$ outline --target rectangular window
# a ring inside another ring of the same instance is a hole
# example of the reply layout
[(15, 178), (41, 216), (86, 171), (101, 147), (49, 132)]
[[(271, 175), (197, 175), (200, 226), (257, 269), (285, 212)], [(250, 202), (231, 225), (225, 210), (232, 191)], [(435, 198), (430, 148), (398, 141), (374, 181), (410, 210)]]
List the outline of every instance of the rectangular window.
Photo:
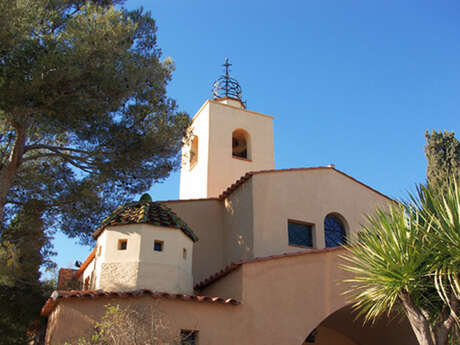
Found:
[(198, 331), (194, 330), (181, 330), (181, 345), (197, 345), (198, 343)]
[(288, 221), (288, 231), (289, 245), (309, 247), (313, 247), (313, 225), (292, 221)]
[(163, 248), (164, 242), (162, 241), (155, 240), (154, 245), (154, 251), (161, 251), (159, 252), (163, 251)]
[(122, 239), (118, 240), (118, 250), (126, 250), (127, 248), (127, 239)]
[(187, 252), (186, 248), (183, 248), (183, 259), (185, 260), (187, 257)]

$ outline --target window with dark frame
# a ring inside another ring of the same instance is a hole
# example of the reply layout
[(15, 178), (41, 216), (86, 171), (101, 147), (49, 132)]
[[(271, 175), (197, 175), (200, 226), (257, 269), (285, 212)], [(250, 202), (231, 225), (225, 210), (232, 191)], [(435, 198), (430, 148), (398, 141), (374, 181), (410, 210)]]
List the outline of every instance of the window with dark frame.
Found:
[(198, 343), (198, 331), (196, 330), (181, 330), (181, 345), (197, 345)]
[(346, 243), (346, 233), (345, 226), (341, 219), (337, 216), (333, 214), (330, 214), (325, 217), (324, 224), (325, 240), (325, 244), (326, 248), (331, 248), (340, 246)]
[(163, 251), (163, 247), (164, 243), (163, 241), (155, 240), (154, 245), (154, 251), (159, 251), (159, 252)]
[(126, 250), (127, 248), (127, 239), (119, 239), (118, 242), (118, 250)]
[(288, 221), (288, 233), (289, 245), (307, 247), (313, 247), (313, 225), (309, 224), (292, 221)]

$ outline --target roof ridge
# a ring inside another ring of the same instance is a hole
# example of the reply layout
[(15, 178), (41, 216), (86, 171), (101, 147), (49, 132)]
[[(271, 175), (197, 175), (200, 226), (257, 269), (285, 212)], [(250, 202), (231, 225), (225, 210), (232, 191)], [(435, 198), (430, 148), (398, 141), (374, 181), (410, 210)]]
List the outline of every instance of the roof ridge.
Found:
[(336, 172), (346, 177), (370, 190), (378, 194), (391, 201), (395, 201), (393, 199), (375, 189), (364, 183), (358, 180), (338, 169), (334, 167), (330, 166), (318, 166), (316, 167), (290, 168), (284, 169), (274, 169), (264, 170), (250, 171), (242, 176), (231, 185), (224, 190), (218, 197), (219, 200), (223, 200), (235, 191), (238, 187), (246, 182), (250, 178), (255, 175), (269, 173), (295, 172), (296, 171), (321, 170), (331, 170)]

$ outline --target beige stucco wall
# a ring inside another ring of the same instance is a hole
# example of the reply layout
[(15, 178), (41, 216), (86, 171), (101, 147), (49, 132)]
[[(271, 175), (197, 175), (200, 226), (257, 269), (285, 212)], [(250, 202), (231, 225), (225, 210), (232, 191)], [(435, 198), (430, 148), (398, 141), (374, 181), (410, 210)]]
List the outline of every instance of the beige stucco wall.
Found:
[(224, 252), (224, 265), (248, 259), (253, 258), (254, 237), (253, 228), (253, 213), (255, 205), (253, 201), (253, 183), (251, 178), (231, 194), (223, 201), (224, 205), (224, 242), (223, 246)]
[(252, 180), (253, 192), (254, 256), (264, 256), (282, 253), (299, 251), (298, 247), (290, 246), (288, 242), (288, 220), (293, 220), (314, 224), (314, 248), (324, 248), (324, 218), (331, 213), (337, 213), (342, 216), (346, 224), (348, 235), (355, 236), (365, 221), (365, 215), (373, 213), (378, 206), (384, 207), (390, 200), (367, 188), (331, 168), (279, 172), (253, 175)]
[[(97, 281), (95, 288), (110, 291), (120, 290), (149, 289), (156, 291), (163, 291), (179, 293), (193, 293), (192, 267), (193, 241), (179, 229), (161, 227), (145, 224), (109, 226), (98, 239), (98, 246), (102, 246), (101, 257), (96, 252)], [(127, 250), (118, 250), (118, 242), (121, 238), (127, 240)], [(155, 240), (163, 241), (163, 252), (153, 250)], [(184, 248), (187, 252), (184, 260), (183, 253)]]
[(205, 103), (194, 118), (191, 126), (193, 135), (198, 137), (198, 155), (196, 164), (192, 169), (190, 165), (190, 157), (191, 141), (187, 143), (184, 146), (182, 150), (182, 158), (180, 180), (180, 199), (203, 198), (207, 196), (207, 187), (209, 151), (209, 104)]
[[(234, 106), (223, 104), (216, 102), (209, 102), (210, 109), (209, 146), (208, 189), (208, 197), (218, 196), (229, 186), (242, 176), (249, 171), (275, 169), (274, 156), (273, 117), (239, 108)], [(232, 132), (237, 129), (244, 129), (249, 135), (249, 155), (250, 161), (238, 159), (232, 157)]]
[[(105, 305), (109, 303), (127, 305), (136, 303), (158, 305), (172, 323), (171, 328), (177, 332), (181, 329), (199, 330), (199, 345), (225, 344), (252, 345), (256, 344), (273, 345), (302, 345), (307, 335), (330, 315), (344, 309), (348, 303), (342, 294), (344, 287), (341, 282), (346, 274), (339, 268), (340, 261), (339, 256), (344, 250), (338, 250), (245, 264), (241, 268), (241, 272), (229, 275), (221, 279), (222, 287), (228, 286), (225, 282), (226, 278), (235, 281), (240, 279), (242, 290), (242, 304), (238, 306), (180, 301), (168, 299), (155, 300), (150, 297), (109, 299), (104, 297), (93, 299), (74, 298), (62, 300), (51, 316), (47, 334), (48, 344), (53, 343), (57, 345), (80, 335), (91, 326), (91, 322), (101, 316)], [(407, 324), (384, 320), (379, 326), (354, 328), (350, 327), (351, 331), (342, 331), (331, 323), (324, 326), (342, 334), (341, 339), (348, 338), (360, 345), (415, 345), (416, 341)], [(346, 314), (341, 316), (337, 325), (351, 325), (354, 315)], [(328, 339), (340, 337), (331, 333)], [(363, 342), (367, 339), (372, 339), (372, 342)]]
[[(191, 169), (189, 164), (190, 150), (190, 145), (186, 145), (182, 151), (182, 162), (180, 184), (180, 199), (202, 198), (217, 197), (228, 187), (247, 172), (258, 170), (274, 169), (273, 117), (266, 115), (242, 109), (240, 105), (227, 100), (221, 102), (213, 101), (207, 101), (193, 119), (192, 126), (193, 132), (199, 139), (198, 160), (195, 166)], [(244, 129), (249, 135), (249, 160), (237, 159), (232, 157), (232, 132), (237, 129)]]
[(215, 273), (223, 267), (223, 202), (218, 200), (211, 199), (209, 200), (183, 200), (177, 201), (163, 202), (184, 220), (191, 228), (197, 236), (199, 240), (194, 243), (193, 258), (193, 275), (195, 284)]
[(331, 168), (285, 171), (278, 171), (254, 175), (223, 200), (185, 200), (166, 202), (194, 231), (200, 239), (194, 246), (193, 269), (194, 280), (196, 284), (230, 263), (253, 258), (299, 251), (304, 249), (288, 245), (288, 219), (313, 224), (314, 236), (314, 248), (324, 248), (324, 217), (330, 213), (337, 213), (344, 219), (349, 236), (354, 237), (365, 221), (365, 215), (373, 213), (378, 206), (384, 207), (392, 201)]

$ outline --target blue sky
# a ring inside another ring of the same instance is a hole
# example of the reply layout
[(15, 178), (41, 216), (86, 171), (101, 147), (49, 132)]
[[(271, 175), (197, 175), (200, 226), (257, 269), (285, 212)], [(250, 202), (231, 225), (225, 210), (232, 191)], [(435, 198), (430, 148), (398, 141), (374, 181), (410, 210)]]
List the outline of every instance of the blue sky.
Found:
[[(342, 171), (394, 198), (402, 198), (419, 183), (425, 180), (424, 134), (427, 129), (454, 131), (460, 139), (460, 1), (450, 1), (390, 1), (327, 1), (247, 1), (234, 0), (220, 1), (161, 0), (141, 1), (128, 0), (124, 6), (131, 8), (143, 7), (151, 12), (158, 24), (158, 43), (165, 57), (171, 56), (177, 68), (168, 89), (169, 95), (178, 101), (179, 108), (192, 116), (211, 95), (212, 82), (222, 73), (224, 58), (229, 56), (233, 76), (240, 82), (249, 109), (275, 116), (274, 124), (276, 168), (308, 167), (333, 163)], [(77, 260), (84, 260), (92, 248), (77, 246), (74, 241), (57, 236), (55, 241), (56, 261), (60, 267), (67, 266)], [(175, 173), (163, 183), (154, 185), (150, 192), (154, 200), (177, 199), (179, 194), (179, 174)]]

